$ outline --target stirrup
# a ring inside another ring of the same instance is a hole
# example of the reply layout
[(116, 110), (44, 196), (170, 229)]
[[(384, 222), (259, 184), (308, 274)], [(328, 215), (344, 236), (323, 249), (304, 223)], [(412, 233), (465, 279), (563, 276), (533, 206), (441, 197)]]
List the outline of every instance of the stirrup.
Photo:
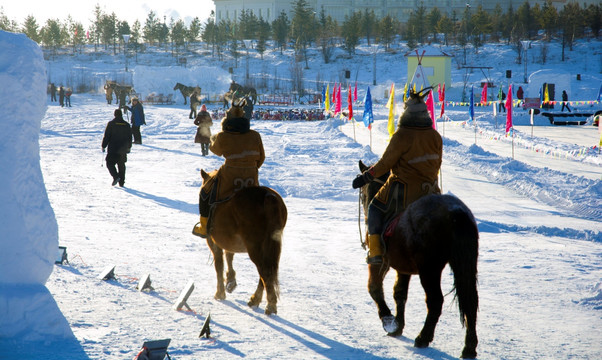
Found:
[(195, 232), (195, 230), (197, 227), (197, 225), (200, 225), (200, 222), (197, 222), (193, 228), (192, 230), (192, 234), (194, 235), (202, 238), (207, 239), (207, 234), (203, 234)]
[(366, 263), (370, 265), (379, 265), (383, 264), (383, 256), (381, 255), (377, 255), (372, 257), (368, 256), (366, 259)]

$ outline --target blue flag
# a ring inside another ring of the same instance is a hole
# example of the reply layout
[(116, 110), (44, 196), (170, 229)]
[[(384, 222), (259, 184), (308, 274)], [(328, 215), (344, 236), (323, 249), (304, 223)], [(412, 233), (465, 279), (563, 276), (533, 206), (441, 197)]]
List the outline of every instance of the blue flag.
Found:
[(365, 101), (364, 99), (365, 104), (363, 116), (363, 121), (366, 127), (370, 128), (371, 130), (371, 125), (373, 122), (372, 101), (371, 99), (370, 88), (368, 87), (365, 97)]
[(326, 88), (327, 87), (323, 86), (322, 91), (322, 103), (325, 103), (326, 92)]
[(471, 89), (470, 97), (469, 114), (469, 123), (473, 121), (474, 121), (474, 86), (472, 86)]
[(597, 101), (600, 102), (602, 97), (602, 84), (601, 84), (597, 98)]

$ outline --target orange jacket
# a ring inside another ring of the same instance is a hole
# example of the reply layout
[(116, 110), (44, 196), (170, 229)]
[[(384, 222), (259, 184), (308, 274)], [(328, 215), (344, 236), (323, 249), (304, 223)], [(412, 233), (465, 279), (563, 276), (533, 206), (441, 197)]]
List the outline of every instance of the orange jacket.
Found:
[(414, 201), (423, 196), (432, 193), (440, 193), (437, 178), (442, 159), (442, 139), (438, 132), (431, 127), (418, 127), (400, 126), (392, 136), (390, 142), (381, 158), (370, 170), (375, 177), (381, 176), (390, 171), (392, 171), (384, 186), (380, 189), (375, 198), (385, 204), (389, 201), (389, 190), (394, 181), (404, 183), (403, 204), (404, 208)]

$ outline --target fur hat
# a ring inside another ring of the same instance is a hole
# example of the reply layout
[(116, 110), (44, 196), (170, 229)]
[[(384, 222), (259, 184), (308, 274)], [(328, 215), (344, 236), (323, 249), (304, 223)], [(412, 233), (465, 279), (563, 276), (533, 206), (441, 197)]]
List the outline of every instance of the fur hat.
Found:
[(432, 126), (432, 120), (428, 112), (424, 99), (432, 88), (430, 87), (419, 92), (410, 91), (409, 97), (405, 104), (405, 109), (399, 118), (399, 126), (426, 127)]

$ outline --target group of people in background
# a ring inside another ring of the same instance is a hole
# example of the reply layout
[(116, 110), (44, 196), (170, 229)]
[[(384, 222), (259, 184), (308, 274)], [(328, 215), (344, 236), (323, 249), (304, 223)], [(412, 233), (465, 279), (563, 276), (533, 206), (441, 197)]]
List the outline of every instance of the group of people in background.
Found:
[[(64, 87), (61, 85), (58, 89), (58, 101), (61, 107), (71, 107), (71, 101), (70, 99), (73, 92), (70, 87)], [(57, 102), (57, 88), (54, 83), (50, 83), (48, 90), (50, 94), (50, 102)]]
[[(254, 109), (250, 120), (304, 120), (309, 121), (322, 120), (326, 119), (323, 109)], [(225, 111), (221, 109), (215, 109), (211, 111), (211, 116), (214, 120), (222, 118), (226, 115)]]

